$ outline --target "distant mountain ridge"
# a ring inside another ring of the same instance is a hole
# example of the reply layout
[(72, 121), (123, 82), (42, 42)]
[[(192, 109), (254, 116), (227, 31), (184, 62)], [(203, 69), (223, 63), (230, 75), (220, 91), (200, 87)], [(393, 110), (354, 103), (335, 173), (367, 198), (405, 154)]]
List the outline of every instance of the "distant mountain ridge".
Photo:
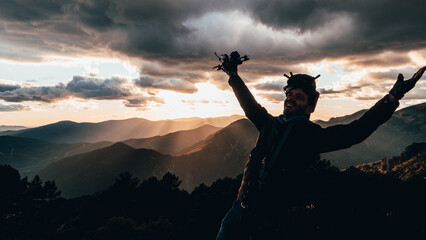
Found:
[(24, 126), (20, 126), (4, 125), (0, 125), (0, 132), (7, 131), (13, 131), (20, 130), (28, 128)]
[[(189, 190), (201, 183), (209, 184), (218, 178), (235, 175), (241, 173), (248, 156), (256, 141), (258, 133), (252, 123), (246, 119), (241, 119), (216, 132), (203, 140), (197, 141), (185, 148), (173, 156), (159, 153), (161, 149), (167, 148), (167, 144), (158, 144), (158, 151), (148, 150), (144, 158), (150, 159), (150, 165), (156, 162), (151, 159), (158, 159), (162, 167), (149, 166), (144, 169), (144, 175), (135, 175), (141, 179), (159, 175), (166, 171), (170, 171), (177, 174), (182, 181), (182, 186)], [(335, 165), (341, 168), (368, 162), (373, 162), (386, 157), (398, 155), (404, 148), (414, 142), (425, 142), (426, 102), (397, 111), (390, 120), (383, 125), (364, 142), (345, 150), (322, 154), (322, 158), (328, 159)], [(104, 182), (96, 180), (96, 176), (104, 174), (95, 170), (99, 168), (91, 166), (115, 166), (115, 170), (107, 170), (112, 180), (119, 175), (118, 169), (140, 173), (138, 167), (143, 165), (138, 165), (143, 159), (127, 161), (125, 157), (140, 156), (125, 153), (138, 150), (129, 146), (118, 149), (124, 153), (117, 152), (114, 159), (110, 156), (104, 156), (100, 153), (110, 153), (109, 148), (116, 144), (94, 151), (102, 150), (99, 154), (89, 155), (93, 152), (85, 153), (62, 159), (42, 170), (39, 174), (45, 174), (44, 179), (54, 179), (58, 176), (58, 185), (66, 193), (76, 196), (77, 192), (67, 191), (67, 189), (74, 179), (80, 177), (97, 184), (86, 192), (95, 191), (102, 187)], [(329, 124), (343, 124), (358, 118), (364, 111), (360, 111), (352, 115), (331, 119)], [(77, 172), (81, 175), (56, 174), (56, 169), (69, 160), (75, 164), (69, 163), (69, 172)], [(92, 145), (86, 144), (82, 148), (90, 149)], [(103, 144), (111, 144), (107, 142), (100, 142), (99, 148)], [(107, 161), (113, 161), (116, 166)], [(91, 170), (96, 174), (92, 176)], [(126, 143), (131, 144), (132, 140)]]
[(26, 175), (30, 174), (34, 171), (45, 167), (53, 161), (61, 159), (66, 156), (66, 152), (71, 150), (77, 148), (77, 145), (69, 144), (57, 144), (35, 139), (22, 138), (11, 136), (0, 136), (0, 164), (8, 164), (19, 170), (22, 175)]
[[(36, 139), (23, 138), (12, 136), (0, 136), (0, 164), (9, 164), (20, 171), (23, 176), (32, 176), (35, 172), (40, 170), (49, 164), (60, 159), (78, 154), (86, 153), (113, 145), (114, 142), (105, 141), (93, 143), (85, 143), (85, 142), (69, 144), (58, 144)], [(165, 154), (175, 154), (197, 142), (201, 141), (213, 133), (221, 129), (210, 125), (204, 125), (195, 129), (179, 131), (162, 136), (140, 139), (131, 139), (122, 141), (133, 148), (143, 148), (152, 149)]]
[(118, 142), (133, 138), (145, 138), (163, 135), (177, 131), (193, 129), (207, 124), (217, 127), (223, 127), (238, 119), (243, 117), (235, 114), (231, 116), (212, 118), (194, 118), (186, 119), (166, 120), (152, 121), (140, 118), (134, 118), (123, 120), (113, 120), (96, 123), (78, 123), (70, 121), (63, 121), (39, 127), (15, 131), (0, 132), (0, 135), (10, 135), (20, 137), (37, 139), (57, 143), (97, 142), (104, 141)]
[[(332, 164), (340, 168), (345, 168), (349, 166), (376, 161), (383, 158), (397, 155), (405, 149), (405, 147), (415, 142), (426, 142), (426, 103), (415, 105), (396, 111), (390, 119), (382, 125), (369, 137), (363, 142), (346, 149), (328, 153), (321, 154), (322, 158), (330, 160)], [(348, 123), (362, 114), (363, 114), (361, 110), (353, 115), (355, 116), (350, 115), (339, 119), (337, 118), (332, 121), (332, 125)], [(328, 126), (327, 122), (324, 126)]]
[(214, 133), (207, 144), (199, 151), (186, 155), (175, 157), (163, 154), (153, 150), (133, 148), (123, 143), (117, 143), (107, 147), (65, 158), (53, 163), (38, 173), (43, 179), (53, 179), (66, 197), (73, 197), (85, 194), (90, 194), (100, 190), (104, 187), (110, 185), (115, 178), (122, 172), (128, 171), (140, 179), (145, 179), (152, 176), (160, 177), (169, 171), (178, 175), (182, 182), (182, 187), (189, 190), (202, 183), (210, 184), (215, 180), (224, 176), (233, 177), (241, 172), (247, 159), (249, 151), (255, 144), (255, 138), (241, 138), (242, 134), (257, 134), (255, 127), (246, 119), (241, 119)]
[(421, 179), (426, 178), (426, 143), (414, 143), (407, 147), (400, 155), (390, 158), (386, 158), (376, 162), (361, 164), (355, 167), (365, 172), (376, 172), (384, 174), (388, 174), (393, 175), (404, 181), (417, 177)]
[(368, 109), (363, 109), (352, 114), (338, 117), (333, 117), (331, 118), (327, 121), (320, 120), (312, 121), (315, 123), (321, 126), (322, 127), (326, 127), (344, 123), (348, 123), (353, 121), (361, 117), (367, 110)]
[(145, 149), (135, 149), (123, 143), (116, 143), (110, 146), (92, 151), (88, 153), (78, 154), (53, 163), (38, 173), (44, 179), (53, 179), (65, 197), (74, 197), (86, 194), (91, 194), (104, 188), (104, 187), (112, 184), (115, 178), (119, 173), (130, 172), (135, 176), (141, 177), (142, 180), (152, 176), (161, 177), (170, 170), (170, 166), (171, 156), (159, 153), (153, 150)]
[(171, 133), (161, 136), (157, 136), (149, 138), (139, 139), (129, 139), (121, 142), (126, 144), (135, 148), (143, 148), (155, 150), (164, 154), (177, 155), (184, 149), (194, 144), (203, 140), (207, 137), (220, 130), (221, 128), (208, 125), (204, 125), (195, 129), (179, 131)]

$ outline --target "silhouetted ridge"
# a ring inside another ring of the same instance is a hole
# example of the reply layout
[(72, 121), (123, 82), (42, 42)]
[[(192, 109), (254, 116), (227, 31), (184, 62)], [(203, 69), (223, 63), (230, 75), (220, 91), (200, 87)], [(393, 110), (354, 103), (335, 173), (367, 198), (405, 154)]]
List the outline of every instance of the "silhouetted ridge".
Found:
[(56, 144), (41, 140), (28, 138), (24, 138), (12, 136), (0, 136), (0, 164), (9, 164), (15, 168), (19, 169), (20, 173), (25, 176), (32, 176), (34, 172), (47, 166), (51, 162), (65, 157), (67, 152), (77, 147), (76, 145), (68, 144)]
[[(426, 142), (426, 103), (415, 105), (396, 111), (390, 119), (382, 125), (369, 137), (362, 143), (355, 145), (348, 149), (327, 153), (321, 154), (322, 158), (329, 159), (332, 163), (340, 168), (345, 168), (354, 165), (376, 161), (385, 157), (389, 157), (398, 155), (403, 151), (405, 147), (415, 142)], [(345, 117), (334, 123), (337, 124), (345, 124), (350, 122), (355, 118), (351, 117)], [(363, 112), (361, 111), (354, 114), (354, 116)]]
[(422, 179), (426, 177), (426, 143), (414, 143), (409, 146), (398, 156), (390, 158), (386, 158), (376, 162), (368, 163), (355, 166), (365, 172), (370, 172), (387, 174), (395, 176), (402, 180), (408, 180), (414, 178), (418, 178)]
[(110, 184), (112, 178), (122, 172), (128, 171), (140, 179), (145, 179), (152, 176), (159, 177), (169, 171), (174, 173), (182, 179), (182, 188), (191, 190), (200, 183), (210, 183), (219, 178), (226, 176), (231, 177), (241, 173), (248, 156), (249, 149), (254, 146), (256, 138), (242, 138), (241, 136), (257, 134), (257, 130), (246, 118), (233, 123), (211, 135), (203, 146), (200, 151), (178, 157), (162, 154), (156, 151), (148, 149), (135, 149), (123, 143), (116, 143), (110, 146), (89, 152), (68, 157), (53, 163), (39, 173), (43, 178), (54, 179), (62, 191), (64, 196), (78, 196), (84, 194), (89, 194), (99, 190), (106, 184)]
[(137, 139), (129, 139), (122, 142), (127, 144), (135, 148), (147, 148), (155, 150), (164, 154), (170, 154), (174, 155), (178, 153), (189, 146), (193, 145), (193, 144), (203, 140), (210, 135), (221, 129), (210, 125), (204, 125), (197, 128), (189, 130), (184, 130), (171, 133), (161, 136), (157, 136), (149, 138)]
[(136, 149), (126, 144), (121, 142), (117, 142), (117, 143), (111, 145), (111, 146), (105, 148), (103, 149), (108, 149), (108, 151), (117, 151), (128, 150), (132, 150)]
[(344, 123), (348, 123), (353, 121), (361, 117), (361, 116), (368, 110), (364, 109), (348, 115), (337, 117), (333, 117), (328, 120), (328, 121), (319, 120), (313, 121), (317, 124), (323, 127), (333, 126), (334, 125)]
[(150, 149), (135, 149), (123, 143), (115, 143), (113, 145), (86, 153), (80, 154), (65, 158), (53, 163), (38, 173), (41, 176), (46, 179), (54, 179), (59, 187), (62, 191), (64, 196), (68, 197), (73, 196), (78, 196), (86, 194), (91, 194), (102, 189), (103, 186), (112, 184), (112, 180), (111, 176), (116, 176), (123, 172), (130, 172), (142, 180), (152, 176), (159, 176), (164, 174), (170, 170), (170, 156), (162, 154)]
[[(114, 141), (112, 142), (122, 141), (133, 138), (146, 138), (163, 135), (178, 131), (194, 129), (207, 124), (218, 127), (222, 127), (237, 119), (242, 117), (234, 115), (230, 116), (204, 119), (200, 118), (196, 118), (169, 120), (150, 121), (145, 119), (136, 118), (121, 120), (112, 120), (96, 123), (78, 123), (70, 121), (63, 121), (39, 127), (16, 131), (8, 131), (7, 134), (16, 136), (40, 139), (52, 142), (64, 143), (88, 142), (93, 143), (103, 141)], [(0, 132), (0, 135), (6, 135), (6, 132)]]
[(241, 173), (248, 158), (250, 150), (254, 147), (257, 135), (257, 131), (253, 124), (248, 119), (242, 119), (234, 122), (209, 137), (198, 145), (187, 154), (177, 157), (173, 162), (175, 163), (173, 172), (182, 179), (182, 186), (184, 189), (191, 190), (200, 183), (210, 184), (215, 180), (221, 177), (232, 177)]

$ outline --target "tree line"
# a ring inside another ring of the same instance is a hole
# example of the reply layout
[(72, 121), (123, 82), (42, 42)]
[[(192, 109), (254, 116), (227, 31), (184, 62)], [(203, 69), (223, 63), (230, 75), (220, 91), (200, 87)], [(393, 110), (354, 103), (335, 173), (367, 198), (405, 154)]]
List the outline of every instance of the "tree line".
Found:
[[(18, 171), (7, 165), (0, 165), (0, 231), (3, 239), (148, 239), (214, 239), (219, 228), (222, 219), (235, 200), (241, 177), (219, 179), (209, 186), (201, 184), (190, 193), (179, 188), (181, 182), (175, 174), (168, 173), (160, 178), (152, 177), (143, 181), (133, 176), (128, 172), (120, 174), (114, 184), (95, 194), (69, 199), (61, 198), (54, 181), (44, 182), (37, 176), (30, 180), (19, 175)], [(290, 237), (294, 239), (339, 238), (361, 237), (365, 239), (411, 239), (425, 234), (426, 198), (424, 192), (426, 180), (422, 177), (415, 177), (407, 181), (402, 181), (395, 177), (376, 173), (365, 173), (353, 167), (341, 172), (326, 161), (321, 161), (317, 168), (305, 177), (298, 190), (288, 194), (293, 200), (286, 217), (290, 219), (286, 228)]]

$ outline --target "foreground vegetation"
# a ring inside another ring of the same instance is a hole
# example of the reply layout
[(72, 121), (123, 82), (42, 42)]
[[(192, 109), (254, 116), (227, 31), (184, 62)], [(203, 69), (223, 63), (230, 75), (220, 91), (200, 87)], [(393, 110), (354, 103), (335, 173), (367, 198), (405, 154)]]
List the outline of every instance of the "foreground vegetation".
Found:
[[(242, 177), (219, 179), (210, 186), (200, 185), (191, 193), (179, 189), (180, 181), (175, 175), (168, 173), (159, 179), (153, 177), (142, 182), (128, 173), (121, 174), (112, 186), (97, 194), (70, 199), (62, 199), (53, 181), (44, 182), (36, 176), (31, 182), (26, 178), (21, 178), (16, 170), (6, 165), (0, 165), (0, 230), (3, 239), (165, 239), (214, 239), (220, 225), (220, 221), (234, 201)], [(296, 239), (335, 238), (345, 238), (361, 237), (365, 239), (412, 239), (425, 234), (426, 201), (424, 191), (426, 183), (423, 176), (414, 177), (407, 181), (402, 181), (392, 176), (375, 173), (365, 173), (354, 167), (342, 172), (323, 161), (321, 167), (308, 176), (301, 192), (289, 193), (294, 200), (287, 217), (291, 220), (288, 229), (289, 235)]]

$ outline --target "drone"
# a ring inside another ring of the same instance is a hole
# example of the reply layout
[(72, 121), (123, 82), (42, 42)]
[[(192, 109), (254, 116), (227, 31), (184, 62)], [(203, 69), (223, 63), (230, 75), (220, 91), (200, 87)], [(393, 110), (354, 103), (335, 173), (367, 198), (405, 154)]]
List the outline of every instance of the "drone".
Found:
[(233, 51), (229, 57), (227, 54), (223, 54), (219, 56), (216, 52), (214, 52), (216, 56), (219, 60), (222, 63), (218, 65), (213, 67), (213, 69), (217, 68), (217, 71), (223, 70), (223, 71), (227, 72), (231, 70), (233, 70), (234, 67), (236, 71), (237, 66), (241, 64), (245, 61), (249, 60), (249, 58), (247, 55), (241, 56), (240, 55), (237, 51)]

